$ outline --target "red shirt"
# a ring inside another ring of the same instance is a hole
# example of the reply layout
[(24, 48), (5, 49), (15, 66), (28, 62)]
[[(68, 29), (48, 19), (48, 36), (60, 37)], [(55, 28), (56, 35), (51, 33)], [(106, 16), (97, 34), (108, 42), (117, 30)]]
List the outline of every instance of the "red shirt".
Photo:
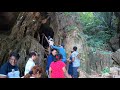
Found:
[(63, 67), (67, 66), (65, 64), (65, 63), (60, 60), (61, 61), (52, 62), (50, 65), (50, 66), (52, 70), (51, 74), (51, 78), (65, 78), (64, 71), (63, 72)]

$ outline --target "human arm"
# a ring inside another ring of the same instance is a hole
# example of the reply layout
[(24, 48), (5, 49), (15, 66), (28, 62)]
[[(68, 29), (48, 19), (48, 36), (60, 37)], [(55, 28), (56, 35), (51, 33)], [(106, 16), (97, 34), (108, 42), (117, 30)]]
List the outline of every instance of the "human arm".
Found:
[(41, 34), (44, 35), (44, 36), (48, 43), (49, 43), (49, 41), (47, 37), (46, 37), (44, 33)]
[(52, 70), (50, 66), (49, 71), (49, 78), (51, 78), (51, 72)]
[(7, 78), (7, 76), (6, 75), (0, 74), (0, 78)]
[(76, 61), (75, 60), (75, 56), (76, 58), (75, 53), (72, 53), (71, 58), (72, 56), (72, 62)]
[(51, 48), (54, 48), (59, 50), (61, 48), (57, 46), (52, 46), (51, 44)]
[(7, 78), (7, 66), (5, 65), (3, 65), (0, 70), (0, 78)]
[(67, 61), (70, 62), (71, 61), (68, 57)]
[(65, 67), (61, 68), (63, 69), (64, 73), (67, 78), (72, 78), (72, 76), (68, 74), (68, 73)]
[(72, 63), (72, 56), (71, 56), (66, 60), (70, 63)]

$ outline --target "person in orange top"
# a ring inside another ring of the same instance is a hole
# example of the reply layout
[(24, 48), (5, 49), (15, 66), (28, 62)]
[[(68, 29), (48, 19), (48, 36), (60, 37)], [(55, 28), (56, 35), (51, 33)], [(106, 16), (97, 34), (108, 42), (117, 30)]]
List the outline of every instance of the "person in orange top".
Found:
[(41, 78), (42, 73), (43, 71), (42, 67), (41, 67), (37, 65), (35, 65), (30, 72), (23, 77), (24, 78)]

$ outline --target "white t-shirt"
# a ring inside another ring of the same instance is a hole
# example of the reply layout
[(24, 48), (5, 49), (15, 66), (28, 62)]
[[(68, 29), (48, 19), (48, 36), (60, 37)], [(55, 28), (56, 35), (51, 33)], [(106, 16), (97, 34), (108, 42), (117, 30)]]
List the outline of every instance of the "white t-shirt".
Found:
[(13, 71), (8, 73), (8, 78), (20, 78), (19, 74), (20, 76), (20, 72), (18, 71)]
[(35, 65), (34, 61), (30, 58), (29, 59), (27, 62), (26, 66), (25, 67), (25, 71), (24, 75), (26, 75), (28, 72), (29, 74), (29, 72), (32, 68), (32, 67), (36, 66)]
[(73, 67), (79, 67), (80, 65), (80, 58), (79, 60), (77, 54), (78, 56), (78, 52), (76, 51), (75, 50), (72, 54), (72, 58), (76, 58), (75, 59), (73, 63)]
[(50, 47), (52, 45), (53, 47), (54, 43), (54, 42), (52, 38), (51, 38), (48, 40), (49, 42)]

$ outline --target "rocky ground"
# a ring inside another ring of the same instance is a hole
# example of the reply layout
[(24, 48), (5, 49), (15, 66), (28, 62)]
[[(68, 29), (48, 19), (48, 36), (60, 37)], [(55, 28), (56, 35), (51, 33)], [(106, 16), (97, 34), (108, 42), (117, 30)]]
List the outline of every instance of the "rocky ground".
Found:
[(79, 74), (79, 78), (120, 78), (120, 68), (116, 66), (112, 67), (110, 67), (110, 71), (108, 72), (99, 74), (94, 71), (92, 71), (91, 75), (87, 74), (87, 73), (80, 69), (78, 69)]

